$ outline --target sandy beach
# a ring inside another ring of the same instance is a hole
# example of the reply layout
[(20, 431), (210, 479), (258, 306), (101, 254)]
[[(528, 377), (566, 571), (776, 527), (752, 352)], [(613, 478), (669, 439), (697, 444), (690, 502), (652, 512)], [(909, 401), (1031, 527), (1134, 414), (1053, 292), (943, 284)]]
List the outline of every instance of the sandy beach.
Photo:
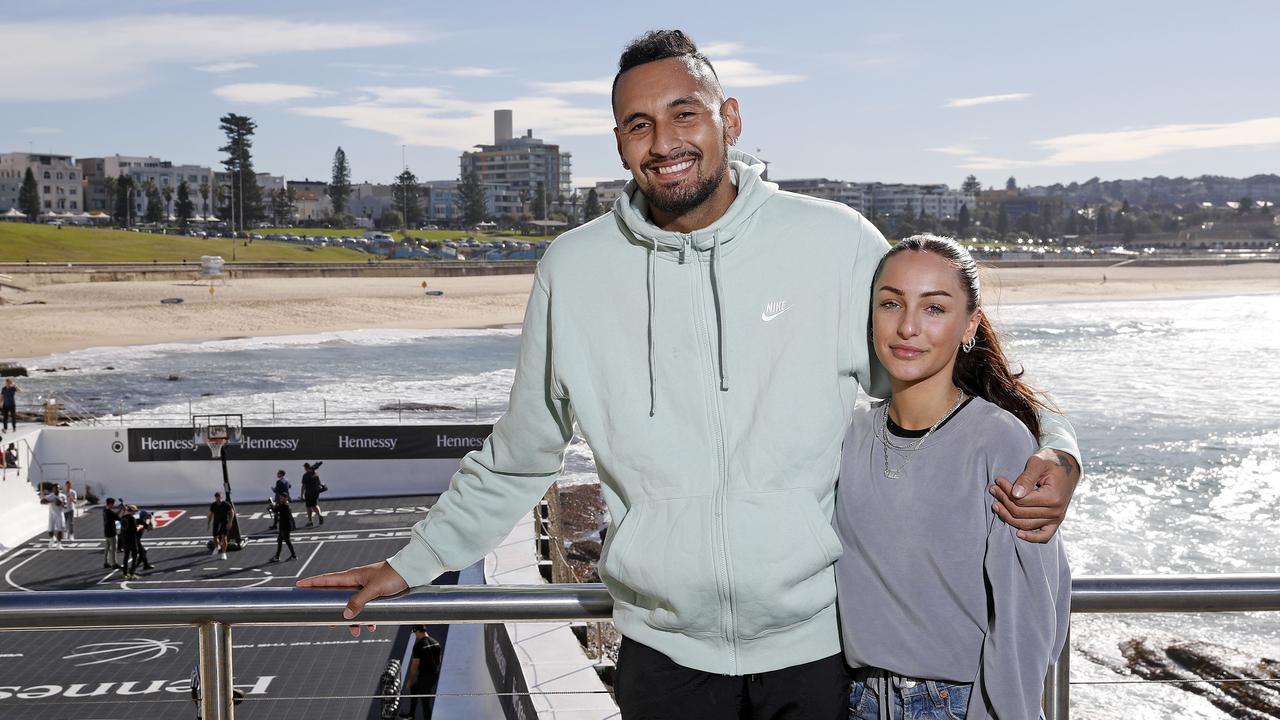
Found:
[[(0, 298), (0, 360), (24, 359), (83, 348), (261, 336), (305, 334), (354, 329), (386, 329), (481, 328), (519, 324), (533, 277), (529, 275), (451, 278), (292, 278), (237, 280), (213, 288), (178, 281), (81, 283), (36, 287), (27, 292), (4, 291)], [(1152, 267), (1047, 267), (991, 269), (984, 274), (985, 303), (998, 304), (1222, 296), (1280, 292), (1280, 263), (1254, 263), (1228, 266)], [(427, 296), (421, 286), (425, 280), (443, 296)], [(160, 304), (162, 298), (184, 298), (181, 304)]]

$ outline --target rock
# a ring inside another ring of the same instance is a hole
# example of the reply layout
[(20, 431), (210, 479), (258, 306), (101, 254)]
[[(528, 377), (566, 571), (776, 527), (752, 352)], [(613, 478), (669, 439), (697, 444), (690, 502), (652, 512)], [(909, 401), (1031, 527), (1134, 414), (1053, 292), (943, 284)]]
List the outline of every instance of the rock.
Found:
[(390, 404), (386, 404), (378, 408), (382, 411), (402, 411), (425, 412), (458, 411), (462, 409), (454, 406), (428, 403), (410, 402), (406, 403)]
[(175, 374), (169, 374), (166, 379), (169, 381), (177, 381), (181, 380), (180, 376), (179, 376)]
[(0, 377), (28, 377), (28, 370), (23, 366), (11, 363), (4, 363), (0, 365)]
[[(1140, 677), (1153, 681), (1226, 680), (1236, 678), (1263, 680), (1280, 680), (1280, 661), (1268, 658), (1257, 659), (1245, 658), (1232, 648), (1199, 641), (1177, 643), (1164, 648), (1152, 647), (1144, 637), (1123, 642), (1120, 647), (1130, 670)], [(1280, 718), (1280, 682), (1241, 682), (1186, 682), (1169, 685), (1203, 697), (1233, 718), (1249, 720), (1266, 720)]]

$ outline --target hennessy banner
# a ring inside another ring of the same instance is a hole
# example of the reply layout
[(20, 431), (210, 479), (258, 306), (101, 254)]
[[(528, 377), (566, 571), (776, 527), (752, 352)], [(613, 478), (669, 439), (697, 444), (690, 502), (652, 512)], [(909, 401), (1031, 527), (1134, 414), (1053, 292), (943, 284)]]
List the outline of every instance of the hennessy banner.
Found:
[[(472, 450), (479, 449), (492, 430), (492, 425), (421, 425), (417, 426), (373, 426), (247, 427), (243, 429), (241, 444), (228, 446), (223, 450), (228, 460), (265, 460), (298, 461), (340, 459), (441, 459), (460, 458)], [(128, 458), (130, 462), (212, 460), (210, 449), (194, 440), (191, 428), (128, 428)]]

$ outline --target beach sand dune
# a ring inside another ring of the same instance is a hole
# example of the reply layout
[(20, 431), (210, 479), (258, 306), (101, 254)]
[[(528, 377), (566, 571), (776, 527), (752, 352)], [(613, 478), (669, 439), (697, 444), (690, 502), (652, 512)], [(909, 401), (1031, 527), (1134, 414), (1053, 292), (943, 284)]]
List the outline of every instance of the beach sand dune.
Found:
[[(520, 324), (533, 275), (449, 278), (290, 278), (239, 280), (213, 286), (174, 281), (81, 283), (38, 287), (24, 293), (5, 291), (0, 309), (0, 360), (36, 357), (56, 352), (95, 347), (245, 337), (288, 335), (359, 329), (391, 329), (478, 328)], [(994, 304), (1216, 296), (1280, 292), (1280, 263), (1252, 263), (1243, 265), (1176, 267), (1040, 267), (995, 269), (984, 272), (984, 302)], [(426, 280), (429, 289), (445, 293), (428, 297), (421, 284)], [(183, 298), (182, 304), (161, 304), (163, 298)]]

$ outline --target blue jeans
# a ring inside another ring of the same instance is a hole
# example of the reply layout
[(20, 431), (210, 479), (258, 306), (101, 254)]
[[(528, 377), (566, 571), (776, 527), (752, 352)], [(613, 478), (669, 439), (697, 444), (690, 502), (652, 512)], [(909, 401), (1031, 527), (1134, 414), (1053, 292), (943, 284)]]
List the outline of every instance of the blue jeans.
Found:
[[(897, 720), (964, 720), (973, 684), (961, 684), (929, 680), (916, 681), (904, 679), (900, 681), (900, 689), (887, 700), (889, 705), (887, 717)], [(875, 687), (869, 687), (867, 681), (855, 679), (851, 687), (849, 702), (849, 720), (882, 720), (881, 698), (877, 697)]]

